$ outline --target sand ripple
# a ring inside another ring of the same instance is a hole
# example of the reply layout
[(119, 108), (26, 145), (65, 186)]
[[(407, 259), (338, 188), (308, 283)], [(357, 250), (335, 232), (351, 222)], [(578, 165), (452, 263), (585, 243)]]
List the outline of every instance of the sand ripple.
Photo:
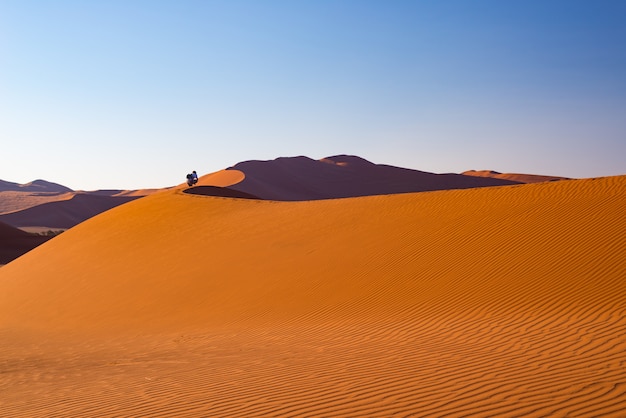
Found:
[[(174, 417), (191, 416), (242, 417), (471, 417), (624, 417), (626, 409), (626, 176), (517, 186), (307, 202), (271, 202), (191, 196), (176, 192), (151, 196), (117, 208), (66, 233), (0, 270), (0, 415), (13, 417), (114, 416)], [(192, 224), (187, 215), (198, 214)]]

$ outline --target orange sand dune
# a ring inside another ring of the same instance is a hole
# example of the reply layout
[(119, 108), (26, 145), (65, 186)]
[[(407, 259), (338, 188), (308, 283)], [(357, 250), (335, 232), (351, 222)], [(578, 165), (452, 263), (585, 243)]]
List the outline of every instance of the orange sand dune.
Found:
[(464, 417), (624, 416), (626, 401), (626, 176), (514, 186), (298, 202), (282, 202), (188, 195), (177, 189), (143, 198), (94, 217), (0, 269), (0, 411), (11, 417), (77, 416), (177, 417), (192, 416), (245, 417), (285, 416), (346, 417), (431, 416)]
[(164, 189), (138, 189), (136, 190), (126, 190), (116, 191), (118, 192), (112, 195), (112, 196), (117, 197), (125, 196), (142, 197), (161, 192)]
[(244, 180), (245, 174), (241, 171), (234, 169), (229, 169), (225, 170), (221, 170), (217, 172), (208, 174), (200, 177), (197, 184), (199, 186), (208, 186), (227, 187), (239, 183)]

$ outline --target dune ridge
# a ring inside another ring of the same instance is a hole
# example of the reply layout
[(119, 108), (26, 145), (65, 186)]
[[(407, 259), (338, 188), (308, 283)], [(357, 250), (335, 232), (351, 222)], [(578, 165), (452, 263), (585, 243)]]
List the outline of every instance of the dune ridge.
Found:
[(245, 175), (235, 183), (226, 185), (233, 189), (253, 195), (263, 199), (283, 201), (294, 201), (328, 199), (426, 191), (470, 188), (517, 184), (519, 182), (503, 179), (462, 175), (453, 173), (437, 174), (380, 164), (375, 164), (360, 157), (349, 155), (338, 155), (316, 160), (303, 156), (295, 157), (282, 157), (268, 161), (253, 160), (241, 162), (226, 170), (235, 170)]
[(8, 181), (0, 180), (0, 192), (10, 191), (14, 191), (36, 193), (54, 193), (61, 194), (73, 191), (71, 189), (65, 186), (55, 183), (39, 179), (25, 184), (20, 184)]
[(46, 236), (33, 235), (4, 223), (0, 222), (0, 266), (6, 264), (50, 239), (50, 237)]
[(46, 203), (67, 200), (71, 199), (74, 195), (74, 192), (60, 193), (34, 193), (18, 191), (0, 191), (0, 215), (27, 209)]
[[(0, 217), (4, 215), (4, 220), (11, 225), (19, 227), (31, 227), (36, 226), (54, 228), (66, 228), (74, 225), (102, 211), (135, 198), (146, 196), (161, 191), (161, 189), (117, 190), (75, 191), (65, 186), (43, 180), (38, 180), (25, 184), (21, 184), (0, 180)], [(52, 224), (48, 225), (40, 223), (50, 219), (54, 220)], [(111, 198), (108, 203), (103, 203), (107, 198)], [(93, 202), (87, 205), (88, 200)], [(44, 208), (38, 207), (45, 204)], [(81, 214), (82, 209), (86, 212)], [(121, 197), (125, 199), (116, 199)]]
[(5, 343), (0, 347), (2, 410), (14, 417), (64, 415), (133, 416), (334, 416), (529, 416), (620, 417), (626, 409), (626, 228), (626, 176), (513, 186), (298, 202), (282, 202), (206, 197), (172, 190), (122, 205), (87, 221), (0, 269), (0, 332)]
[(480, 177), (485, 177), (509, 180), (521, 183), (534, 183), (551, 181), (570, 180), (570, 178), (555, 176), (537, 175), (533, 174), (511, 173), (502, 173), (491, 170), (471, 170), (460, 173), (464, 175)]
[(0, 221), (4, 222), (16, 227), (27, 227), (38, 226), (52, 228), (70, 228), (89, 218), (121, 204), (127, 203), (140, 197), (141, 196), (110, 196), (106, 195), (77, 193), (65, 196), (61, 199), (50, 201), (20, 210), (4, 214), (0, 214)]

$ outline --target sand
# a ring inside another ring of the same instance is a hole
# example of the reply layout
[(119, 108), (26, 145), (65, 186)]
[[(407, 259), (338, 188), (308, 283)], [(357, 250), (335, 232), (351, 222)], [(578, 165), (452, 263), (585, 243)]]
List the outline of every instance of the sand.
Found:
[(117, 206), (131, 201), (140, 198), (140, 196), (109, 196), (96, 193), (75, 193), (68, 199), (45, 202), (25, 209), (4, 214), (0, 214), (0, 221), (16, 227), (45, 227), (49, 229), (65, 229), (70, 228), (98, 214)]
[(74, 192), (58, 193), (38, 193), (18, 191), (0, 191), (0, 215), (27, 209), (46, 203), (64, 201), (71, 199), (75, 194)]
[(48, 236), (34, 235), (16, 228), (4, 223), (0, 222), (0, 266), (4, 265), (15, 259), (50, 239)]
[(474, 170), (469, 170), (460, 174), (469, 176), (493, 178), (513, 181), (521, 183), (535, 183), (552, 181), (569, 180), (569, 178), (564, 177), (540, 175), (516, 173), (502, 173), (490, 170), (482, 170), (478, 171)]
[(11, 417), (86, 416), (182, 417), (187, 416), (249, 417), (262, 416), (434, 416), (463, 417), (624, 416), (626, 402), (626, 176), (522, 185), (302, 202), (281, 202), (192, 195), (174, 189), (124, 204), (84, 222), (0, 269), (0, 412)]
[[(373, 163), (357, 156), (347, 155), (338, 155), (316, 160), (304, 156), (294, 157), (281, 157), (273, 160), (261, 161), (255, 160), (238, 163), (226, 171), (235, 170), (243, 174), (242, 179), (223, 186), (264, 199), (282, 201), (301, 201), (428, 191), (471, 188), (518, 184), (513, 180), (448, 173), (438, 174), (380, 164)], [(217, 187), (223, 184), (209, 184)]]

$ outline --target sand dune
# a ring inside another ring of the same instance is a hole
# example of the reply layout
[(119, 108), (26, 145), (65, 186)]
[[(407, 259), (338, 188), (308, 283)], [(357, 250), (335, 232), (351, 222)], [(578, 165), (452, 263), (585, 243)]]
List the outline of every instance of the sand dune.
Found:
[(134, 201), (92, 218), (0, 269), (0, 410), (11, 417), (78, 416), (219, 416), (228, 417), (285, 416), (345, 417), (431, 416), (466, 417), (622, 416), (626, 408), (626, 221), (626, 176), (513, 186), (297, 202), (282, 202), (190, 195), (176, 189)]
[(118, 190), (111, 196), (115, 197), (128, 196), (138, 197), (142, 197), (161, 192), (161, 191), (165, 189), (139, 189), (135, 190)]
[(72, 198), (75, 194), (74, 192), (58, 193), (36, 193), (16, 191), (0, 191), (0, 215), (27, 209), (46, 203), (68, 200)]
[[(111, 197), (143, 197), (160, 191), (162, 189), (115, 190), (75, 191), (65, 186), (55, 183), (43, 180), (37, 180), (25, 184), (21, 184), (0, 180), (0, 215), (24, 210), (47, 203), (69, 200), (78, 195), (106, 196)], [(50, 210), (54, 210), (54, 206), (50, 206)]]
[(34, 236), (4, 223), (0, 222), (0, 265), (4, 265), (36, 247), (37, 246), (50, 239), (50, 237), (42, 236)]
[(502, 173), (490, 170), (481, 170), (479, 171), (473, 170), (462, 172), (461, 174), (469, 176), (484, 177), (501, 179), (514, 181), (516, 182), (529, 184), (530, 183), (534, 183), (563, 180), (569, 180), (569, 178), (555, 176), (535, 175), (531, 174), (509, 173)]
[(100, 213), (127, 202), (137, 199), (139, 196), (112, 196), (87, 193), (76, 193), (62, 199), (39, 204), (25, 209), (0, 215), (0, 221), (4, 222), (16, 227), (40, 226), (50, 228), (70, 228), (87, 219)]
[(65, 193), (73, 191), (65, 186), (55, 183), (39, 179), (25, 184), (21, 184), (0, 180), (0, 192), (13, 191), (35, 193)]
[(340, 155), (317, 160), (306, 157), (283, 157), (269, 161), (244, 161), (225, 171), (236, 170), (243, 174), (240, 179), (229, 184), (214, 184), (207, 179), (208, 185), (223, 186), (253, 195), (263, 199), (285, 201), (313, 200), (401, 193), (438, 190), (459, 189), (515, 184), (515, 181), (457, 174), (437, 174), (373, 163), (356, 156)]

